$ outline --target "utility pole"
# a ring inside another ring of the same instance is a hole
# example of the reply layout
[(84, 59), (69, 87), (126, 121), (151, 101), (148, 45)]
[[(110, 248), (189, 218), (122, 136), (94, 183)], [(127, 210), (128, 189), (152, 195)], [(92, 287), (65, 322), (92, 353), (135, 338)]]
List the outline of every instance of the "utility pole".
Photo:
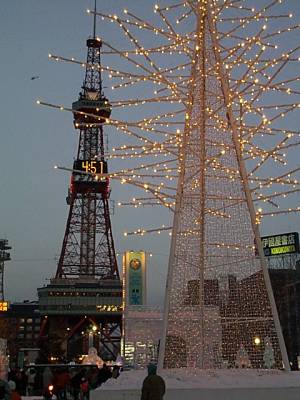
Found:
[(6, 251), (11, 249), (11, 248), (8, 244), (8, 240), (6, 239), (0, 239), (0, 300), (3, 301), (4, 299), (4, 266), (5, 262), (10, 260), (10, 253)]

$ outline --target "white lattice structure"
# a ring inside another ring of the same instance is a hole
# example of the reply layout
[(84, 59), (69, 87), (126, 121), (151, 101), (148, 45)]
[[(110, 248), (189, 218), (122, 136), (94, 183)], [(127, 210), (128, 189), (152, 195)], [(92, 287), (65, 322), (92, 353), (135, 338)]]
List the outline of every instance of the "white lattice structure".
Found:
[[(250, 137), (246, 126), (240, 118), (233, 89), (235, 84), (227, 71), (234, 69), (234, 65), (226, 65), (230, 52), (226, 52), (220, 40), (217, 24), (220, 14), (221, 4), (226, 2), (201, 0), (197, 2), (187, 2), (197, 17), (197, 28), (195, 34), (194, 60), (189, 83), (190, 87), (185, 129), (180, 157), (180, 169), (170, 257), (165, 310), (164, 336), (160, 350), (160, 368), (196, 367), (205, 369), (226, 367), (264, 368), (264, 347), (260, 342), (267, 337), (274, 350), (274, 368), (289, 368), (288, 361), (266, 265), (263, 254), (258, 226), (259, 221), (254, 208), (249, 176), (245, 164), (243, 149), (249, 142), (243, 137)], [(212, 339), (219, 337), (219, 342), (210, 346)], [(221, 290), (224, 280), (228, 288)], [(245, 104), (240, 96), (240, 105)], [(213, 313), (208, 306), (214, 306)]]

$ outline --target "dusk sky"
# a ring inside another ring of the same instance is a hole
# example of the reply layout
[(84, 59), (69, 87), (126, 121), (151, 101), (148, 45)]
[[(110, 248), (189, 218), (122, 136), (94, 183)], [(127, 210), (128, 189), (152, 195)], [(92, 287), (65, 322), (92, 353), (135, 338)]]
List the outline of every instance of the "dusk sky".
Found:
[[(48, 279), (54, 276), (66, 224), (68, 208), (65, 200), (69, 183), (69, 173), (54, 170), (53, 166), (57, 164), (70, 167), (77, 150), (78, 133), (74, 131), (72, 114), (36, 106), (36, 100), (41, 99), (47, 102), (69, 106), (76, 100), (84, 78), (84, 69), (79, 66), (48, 60), (48, 53), (82, 60), (86, 59), (86, 40), (92, 31), (92, 18), (85, 10), (93, 7), (93, 0), (1, 0), (0, 15), (0, 37), (1, 67), (0, 84), (2, 96), (1, 105), (0, 182), (1, 205), (0, 212), (0, 238), (7, 238), (11, 246), (11, 261), (5, 264), (5, 298), (10, 301), (35, 300), (37, 288), (49, 283)], [(155, 227), (164, 223), (170, 223), (171, 214), (158, 208), (138, 211), (114, 207), (112, 222), (117, 254), (127, 249), (144, 250), (153, 254), (148, 263), (149, 288), (148, 299), (151, 304), (162, 303), (169, 248), (169, 238), (168, 234), (125, 238), (122, 232), (143, 226)], [(98, 11), (120, 14), (124, 8), (133, 9), (135, 13), (151, 18), (154, 0), (122, 0), (104, 1), (98, 0)], [(299, 215), (268, 222), (262, 226), (262, 234), (273, 234), (300, 230)], [(114, 30), (98, 18), (96, 31), (106, 41), (117, 46), (119, 38)], [(130, 189), (113, 183), (111, 198), (116, 203), (130, 196)], [(300, 0), (287, 1), (286, 12), (295, 14), (295, 24), (300, 22)], [(111, 100), (111, 91), (104, 75), (104, 92)], [(107, 138), (110, 149), (117, 139)], [(135, 119), (134, 110), (129, 110), (129, 118)], [(299, 122), (292, 121), (293, 125), (299, 126)], [(118, 257), (120, 268), (122, 260)]]

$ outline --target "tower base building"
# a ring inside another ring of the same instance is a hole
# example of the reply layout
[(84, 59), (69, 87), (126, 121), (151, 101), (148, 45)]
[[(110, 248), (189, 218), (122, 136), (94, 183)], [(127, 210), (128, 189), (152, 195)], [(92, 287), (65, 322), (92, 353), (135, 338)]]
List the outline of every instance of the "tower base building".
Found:
[(49, 341), (53, 344), (48, 352), (48, 356), (62, 359), (79, 361), (87, 353), (90, 347), (95, 347), (103, 360), (112, 360), (116, 358), (120, 351), (121, 332), (120, 327), (122, 316), (122, 288), (120, 282), (113, 280), (102, 281), (92, 280), (75, 280), (71, 282), (61, 279), (53, 279), (50, 284), (42, 288), (38, 289), (40, 314), (42, 319), (40, 339), (44, 347)]

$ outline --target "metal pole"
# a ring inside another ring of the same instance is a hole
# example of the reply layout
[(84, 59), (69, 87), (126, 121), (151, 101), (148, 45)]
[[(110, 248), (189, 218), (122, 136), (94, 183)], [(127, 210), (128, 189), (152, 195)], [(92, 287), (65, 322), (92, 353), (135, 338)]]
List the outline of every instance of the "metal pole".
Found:
[(97, 0), (95, 0), (94, 7), (94, 16), (93, 31), (93, 37), (95, 40), (96, 36), (96, 20), (97, 4)]

